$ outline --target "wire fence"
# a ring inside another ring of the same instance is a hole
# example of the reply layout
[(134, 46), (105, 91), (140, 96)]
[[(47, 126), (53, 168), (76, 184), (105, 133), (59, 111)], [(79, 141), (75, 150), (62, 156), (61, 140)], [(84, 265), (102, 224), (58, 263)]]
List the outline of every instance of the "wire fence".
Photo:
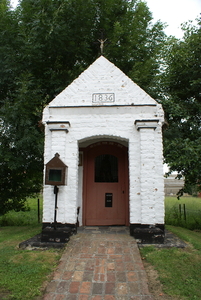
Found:
[(201, 210), (189, 208), (186, 204), (177, 204), (179, 205), (175, 205), (166, 209), (165, 219), (165, 223), (169, 225), (178, 226), (184, 227), (192, 230), (199, 229), (200, 231), (201, 227)]

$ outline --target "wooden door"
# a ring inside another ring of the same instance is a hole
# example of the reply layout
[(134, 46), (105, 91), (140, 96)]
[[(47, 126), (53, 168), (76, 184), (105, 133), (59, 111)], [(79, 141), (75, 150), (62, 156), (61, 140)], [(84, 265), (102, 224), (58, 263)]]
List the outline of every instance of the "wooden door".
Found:
[(91, 145), (85, 150), (84, 168), (84, 225), (128, 225), (128, 173), (127, 152), (127, 148), (120, 144), (112, 142), (102, 142)]

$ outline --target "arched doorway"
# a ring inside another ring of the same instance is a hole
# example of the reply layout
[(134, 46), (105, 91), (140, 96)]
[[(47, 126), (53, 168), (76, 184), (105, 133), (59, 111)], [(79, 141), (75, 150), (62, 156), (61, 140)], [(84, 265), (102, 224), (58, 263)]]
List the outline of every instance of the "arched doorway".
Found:
[(93, 144), (85, 148), (84, 155), (84, 194), (83, 192), (84, 199), (83, 224), (91, 226), (100, 225), (128, 225), (128, 162), (127, 147), (114, 142), (104, 142), (106, 141)]

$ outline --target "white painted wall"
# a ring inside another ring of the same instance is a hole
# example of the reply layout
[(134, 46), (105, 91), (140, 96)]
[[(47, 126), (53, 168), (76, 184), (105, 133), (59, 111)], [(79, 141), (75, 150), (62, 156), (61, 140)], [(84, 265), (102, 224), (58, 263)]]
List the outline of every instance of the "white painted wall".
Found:
[[(59, 187), (58, 202), (57, 222), (75, 224), (77, 217), (77, 207), (81, 206), (79, 220), (82, 225), (82, 184), (83, 166), (78, 167), (79, 159), (79, 146), (105, 139), (128, 144), (129, 162), (129, 191), (130, 223), (152, 224), (164, 224), (164, 196), (162, 142), (162, 136), (161, 129), (164, 117), (162, 107), (134, 83), (123, 73), (105, 58), (100, 57), (68, 87), (60, 94), (44, 109), (43, 120), (45, 127), (45, 152), (44, 156), (45, 164), (58, 152), (63, 162), (68, 166), (67, 185)], [(43, 222), (54, 222), (54, 200), (53, 187), (44, 185), (44, 199)], [(144, 122), (136, 122), (136, 120), (144, 120)], [(70, 125), (65, 122), (69, 121)], [(153, 122), (146, 121), (153, 120)]]

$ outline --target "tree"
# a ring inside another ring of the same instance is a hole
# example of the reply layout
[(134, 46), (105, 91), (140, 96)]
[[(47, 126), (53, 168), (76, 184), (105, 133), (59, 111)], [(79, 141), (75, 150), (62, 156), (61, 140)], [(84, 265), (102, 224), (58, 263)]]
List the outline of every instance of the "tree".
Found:
[(159, 69), (159, 53), (165, 37), (163, 30), (163, 25), (159, 22), (151, 26), (152, 16), (146, 4), (138, 0), (107, 0), (103, 1), (97, 0), (70, 0), (66, 1), (62, 0), (57, 1), (49, 0), (22, 0), (20, 11), (20, 31), (23, 35), (25, 40), (24, 48), (22, 54), (22, 63), (26, 62), (25, 68), (29, 67), (29, 71), (33, 74), (34, 78), (43, 81), (43, 85), (46, 89), (46, 95), (50, 100), (73, 80), (100, 55), (98, 40), (102, 31), (109, 42), (104, 50), (104, 55), (139, 84), (142, 88), (151, 90), (152, 82)]
[(159, 22), (151, 24), (152, 16), (146, 4), (139, 0), (55, 0), (21, 0), (20, 4), (14, 12), (10, 10), (8, 1), (4, 0), (4, 7), (1, 11), (3, 17), (0, 21), (3, 29), (0, 33), (1, 44), (0, 53), (2, 59), (0, 88), (2, 92), (0, 102), (0, 117), (1, 121), (0, 138), (0, 155), (1, 167), (3, 171), (0, 175), (0, 199), (1, 203), (0, 212), (4, 213), (13, 208), (21, 209), (27, 196), (39, 191), (42, 183), (43, 153), (43, 134), (38, 126), (44, 106), (68, 85), (100, 55), (100, 46), (98, 42), (102, 32), (109, 43), (104, 49), (104, 55), (114, 63), (144, 89), (154, 97), (155, 93), (154, 84), (155, 76), (159, 71), (160, 62), (159, 55), (165, 36), (163, 32), (163, 25)]
[(165, 110), (168, 124), (168, 128), (164, 132), (164, 151), (165, 161), (170, 167), (170, 171), (177, 171), (177, 178), (185, 177), (185, 187), (180, 191), (179, 196), (185, 192), (189, 192), (192, 185), (200, 187), (201, 179), (201, 162), (200, 158), (201, 150), (201, 75), (200, 67), (201, 61), (201, 19), (199, 19), (196, 27), (188, 23), (183, 25), (184, 35), (184, 39), (180, 41), (172, 38), (167, 48), (166, 61), (167, 66), (162, 78), (163, 92), (164, 97), (162, 102)]
[(16, 88), (16, 98), (12, 104), (5, 102), (1, 110), (2, 114), (2, 118), (0, 134), (0, 164), (1, 168), (0, 199), (0, 212), (3, 214), (12, 209), (19, 210), (25, 209), (25, 201), (28, 196), (33, 196), (40, 192), (41, 188), (42, 179), (43, 161), (42, 157), (43, 149), (43, 137), (37, 124), (39, 119), (41, 118), (41, 110), (36, 108), (33, 99), (38, 95), (31, 94), (28, 87), (26, 85), (27, 81), (21, 82), (22, 86), (20, 84), (19, 91)]
[(19, 17), (19, 12), (10, 10), (9, 1), (2, 1), (0, 8), (0, 22), (1, 26), (0, 39), (0, 89), (1, 93), (0, 102), (0, 165), (1, 169), (0, 180), (0, 214), (3, 214), (12, 209), (18, 210), (25, 209), (25, 205), (26, 197), (36, 194), (41, 190), (43, 163), (42, 155), (43, 151), (43, 136), (38, 126), (38, 122), (41, 118), (41, 114), (44, 101), (41, 101), (41, 91), (39, 85), (37, 89), (37, 83), (33, 85), (34, 78), (29, 72), (29, 70), (24, 68), (25, 63), (22, 60), (22, 53), (25, 43), (24, 38), (20, 31), (19, 26), (20, 22)]

